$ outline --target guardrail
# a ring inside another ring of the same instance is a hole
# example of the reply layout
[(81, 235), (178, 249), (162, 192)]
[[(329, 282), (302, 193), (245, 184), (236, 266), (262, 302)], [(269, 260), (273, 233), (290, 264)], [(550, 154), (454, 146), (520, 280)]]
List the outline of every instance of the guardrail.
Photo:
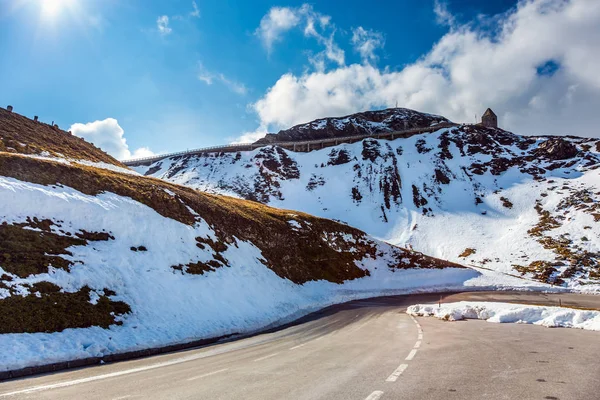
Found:
[(249, 151), (259, 148), (269, 146), (277, 146), (285, 148), (289, 150), (305, 152), (311, 151), (311, 145), (315, 145), (312, 150), (317, 150), (317, 145), (321, 145), (320, 148), (329, 147), (324, 144), (333, 145), (370, 138), (382, 138), (391, 137), (392, 139), (396, 136), (401, 137), (407, 137), (415, 134), (428, 132), (448, 127), (458, 126), (459, 124), (448, 122), (444, 122), (429, 127), (410, 129), (401, 131), (383, 132), (377, 134), (367, 135), (359, 135), (340, 137), (303, 141), (291, 141), (285, 142), (263, 143), (258, 144), (254, 143), (244, 143), (224, 145), (201, 148), (141, 158), (127, 160), (123, 160), (122, 163), (128, 166), (137, 166), (152, 163), (167, 158), (188, 155), (192, 155), (215, 152), (226, 152)]

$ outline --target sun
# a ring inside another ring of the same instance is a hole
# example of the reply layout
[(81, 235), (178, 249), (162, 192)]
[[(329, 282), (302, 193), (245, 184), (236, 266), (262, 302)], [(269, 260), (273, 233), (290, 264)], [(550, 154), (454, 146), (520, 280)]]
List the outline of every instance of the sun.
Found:
[(38, 0), (41, 1), (41, 7), (42, 15), (46, 18), (52, 19), (57, 17), (63, 10), (71, 6), (74, 0)]

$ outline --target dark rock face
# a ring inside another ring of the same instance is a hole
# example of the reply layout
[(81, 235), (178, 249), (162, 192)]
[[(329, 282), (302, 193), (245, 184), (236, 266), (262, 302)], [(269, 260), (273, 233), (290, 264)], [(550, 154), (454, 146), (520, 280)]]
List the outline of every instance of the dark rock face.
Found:
[(337, 118), (326, 118), (295, 126), (287, 130), (283, 130), (276, 134), (270, 134), (256, 142), (261, 144), (268, 143), (313, 140), (359, 135), (368, 135), (386, 132), (399, 131), (416, 128), (425, 128), (437, 123), (449, 122), (445, 117), (418, 112), (413, 110), (401, 108), (392, 108), (378, 111), (368, 111)]
[(569, 159), (575, 157), (578, 153), (576, 146), (569, 142), (561, 138), (554, 138), (546, 141), (540, 144), (535, 152), (538, 156), (547, 158), (553, 160), (562, 160)]

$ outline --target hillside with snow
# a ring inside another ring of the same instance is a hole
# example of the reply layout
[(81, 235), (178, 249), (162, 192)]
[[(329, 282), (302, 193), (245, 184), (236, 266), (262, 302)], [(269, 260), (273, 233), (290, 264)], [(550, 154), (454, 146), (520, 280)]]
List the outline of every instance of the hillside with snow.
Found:
[[(295, 211), (276, 209), (254, 202), (202, 192), (128, 171), (92, 146), (63, 132), (10, 113), (0, 113), (0, 136), (10, 148), (0, 150), (0, 328), (0, 347), (11, 350), (0, 352), (0, 370), (11, 370), (31, 366), (190, 342), (199, 339), (247, 333), (293, 319), (325, 306), (353, 299), (386, 294), (458, 289), (467, 284), (483, 286), (488, 284), (479, 272), (374, 239), (354, 227)], [(43, 133), (33, 145), (27, 143), (29, 133), (19, 134), (23, 123)], [(88, 161), (75, 156), (76, 145), (93, 153)], [(12, 142), (23, 143), (25, 151), (18, 152)], [(18, 126), (12, 130), (2, 130), (7, 126)]]
[[(567, 137), (529, 137), (479, 125), (463, 125), (392, 140), (365, 139), (359, 142), (301, 153), (270, 146), (247, 152), (193, 155), (174, 157), (136, 168), (138, 172), (211, 193), (228, 194), (278, 207), (297, 210), (347, 223), (387, 242), (455, 262), (472, 265), (578, 290), (600, 291), (600, 143), (598, 139)], [(321, 126), (323, 119), (303, 126)]]

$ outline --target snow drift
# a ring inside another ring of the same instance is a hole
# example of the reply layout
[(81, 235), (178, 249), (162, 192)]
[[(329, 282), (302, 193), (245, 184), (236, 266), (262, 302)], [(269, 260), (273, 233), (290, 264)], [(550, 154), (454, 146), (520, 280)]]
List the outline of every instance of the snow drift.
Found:
[(496, 323), (516, 323), (533, 324), (548, 327), (564, 327), (600, 331), (600, 311), (585, 310), (557, 307), (536, 306), (495, 302), (472, 302), (465, 301), (459, 302), (442, 304), (439, 308), (437, 304), (431, 305), (421, 304), (408, 307), (407, 313), (414, 316), (431, 316), (448, 321), (456, 321), (466, 319), (478, 319)]

